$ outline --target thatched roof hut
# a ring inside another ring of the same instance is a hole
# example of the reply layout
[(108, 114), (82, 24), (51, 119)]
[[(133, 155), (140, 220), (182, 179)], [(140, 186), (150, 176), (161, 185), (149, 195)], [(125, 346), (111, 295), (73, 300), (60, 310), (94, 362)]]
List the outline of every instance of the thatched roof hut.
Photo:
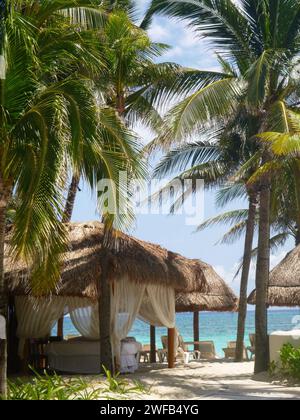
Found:
[[(267, 302), (269, 306), (290, 307), (300, 306), (300, 246), (298, 246), (284, 258), (282, 262), (271, 271), (268, 290), (268, 300)], [(248, 298), (248, 304), (255, 304), (256, 300), (256, 291), (254, 290)]]
[(208, 285), (208, 290), (204, 293), (198, 293), (194, 292), (188, 293), (177, 293), (176, 298), (176, 312), (199, 312), (203, 311), (216, 312), (232, 312), (237, 310), (238, 304), (238, 299), (232, 290), (210, 265), (202, 263), (204, 275)]
[[(153, 244), (136, 239), (123, 233), (118, 233), (118, 249), (108, 255), (109, 263), (108, 274), (110, 279), (116, 281), (124, 275), (128, 275), (129, 280), (140, 284), (140, 282), (173, 286), (176, 291), (188, 293), (209, 291), (205, 275), (207, 268), (205, 264), (198, 260), (190, 260)], [(63, 296), (87, 297), (93, 299), (98, 299), (97, 284), (101, 274), (101, 251), (104, 238), (104, 226), (99, 222), (91, 222), (87, 223), (71, 223), (67, 226), (70, 243), (69, 249), (65, 256), (65, 261), (62, 273), (62, 277), (55, 294)], [(17, 296), (30, 293), (28, 270), (20, 264), (13, 263), (6, 257), (6, 277), (9, 291)]]

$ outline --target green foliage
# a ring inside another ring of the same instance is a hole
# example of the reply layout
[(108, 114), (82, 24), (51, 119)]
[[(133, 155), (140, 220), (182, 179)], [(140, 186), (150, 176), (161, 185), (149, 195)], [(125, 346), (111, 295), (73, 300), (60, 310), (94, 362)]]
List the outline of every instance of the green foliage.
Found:
[(56, 374), (52, 376), (45, 372), (43, 376), (36, 373), (34, 379), (30, 382), (19, 379), (15, 381), (9, 381), (8, 394), (7, 400), (91, 400), (100, 398), (100, 390), (94, 389), (91, 388), (90, 384), (82, 379), (74, 378), (66, 379)]
[(9, 193), (15, 195), (17, 204), (9, 215), (9, 221), (13, 221), (11, 233), (11, 255), (16, 259), (22, 259), (31, 268), (32, 291), (37, 294), (53, 291), (59, 278), (67, 243), (67, 234), (61, 222), (65, 201), (65, 188), (68, 174), (72, 171), (83, 177), (92, 188), (96, 188), (97, 182), (105, 178), (116, 182), (119, 194), (114, 195), (117, 207), (119, 198), (124, 199), (124, 193), (119, 186), (119, 171), (127, 171), (134, 177), (141, 178), (146, 174), (139, 155), (139, 149), (135, 135), (129, 130), (113, 109), (106, 106), (102, 99), (103, 95), (95, 81), (104, 76), (107, 62), (103, 57), (103, 49), (99, 34), (107, 22), (107, 12), (99, 2), (94, 0), (58, 0), (37, 2), (32, 0), (24, 1), (15, 0), (9, 10), (5, 25), (6, 38), (3, 47), (6, 60), (6, 79), (1, 83), (0, 124), (1, 131), (0, 142), (0, 174)]
[(285, 344), (282, 348), (280, 352), (280, 358), (282, 366), (282, 372), (287, 376), (297, 380), (300, 380), (300, 349), (295, 348), (293, 345), (289, 344)]
[(138, 381), (132, 381), (132, 383), (124, 379), (120, 378), (120, 374), (112, 375), (110, 371), (105, 370), (106, 380), (100, 382), (95, 386), (85, 379), (76, 377), (70, 378), (65, 378), (56, 374), (50, 375), (46, 372), (42, 375), (34, 371), (34, 377), (31, 381), (19, 379), (13, 381), (9, 381), (7, 400), (87, 400), (110, 399), (121, 398), (126, 399), (132, 394), (138, 395), (150, 392), (143, 384)]
[(269, 371), (268, 369), (269, 374), (271, 377), (275, 376), (278, 369), (278, 368), (277, 364), (273, 361), (272, 361), (269, 366)]
[(110, 393), (117, 394), (123, 396), (127, 394), (134, 393), (148, 393), (149, 391), (141, 382), (136, 380), (132, 381), (132, 385), (125, 379), (121, 378), (119, 373), (113, 374), (103, 366), (103, 369), (105, 373), (106, 378), (105, 387), (103, 391), (105, 393)]

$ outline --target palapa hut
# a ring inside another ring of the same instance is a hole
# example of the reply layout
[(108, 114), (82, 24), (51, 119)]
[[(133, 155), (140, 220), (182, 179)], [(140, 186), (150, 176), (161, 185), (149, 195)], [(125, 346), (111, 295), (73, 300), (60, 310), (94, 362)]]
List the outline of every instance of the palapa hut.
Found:
[[(195, 350), (198, 350), (198, 343), (200, 339), (199, 322), (199, 312), (235, 312), (238, 308), (238, 299), (232, 290), (216, 272), (213, 267), (201, 261), (201, 268), (204, 275), (207, 286), (206, 291), (196, 292), (177, 291), (176, 294), (176, 306), (175, 304), (176, 313), (193, 313), (193, 318), (194, 342)], [(150, 356), (151, 362), (155, 362), (156, 358), (155, 351), (155, 327), (152, 326), (150, 331), (151, 341), (151, 352)]]
[[(268, 288), (268, 297), (267, 302), (269, 306), (290, 307), (300, 306), (300, 246), (299, 246), (285, 256), (282, 262), (271, 271)], [(248, 304), (254, 305), (256, 301), (256, 291), (254, 290), (248, 298)]]
[[(114, 356), (118, 359), (120, 348), (120, 340), (126, 337), (135, 319), (139, 317), (152, 325), (168, 327), (170, 348), (174, 344), (175, 314), (175, 293), (205, 293), (209, 291), (204, 271), (205, 265), (198, 260), (190, 260), (152, 244), (138, 240), (127, 235), (119, 233), (118, 249), (107, 254), (107, 277), (111, 284), (112, 304), (111, 334)], [(100, 222), (80, 224), (68, 224), (70, 244), (69, 249), (65, 256), (61, 279), (56, 291), (50, 296), (28, 298), (31, 294), (29, 272), (21, 265), (16, 265), (6, 258), (6, 279), (9, 293), (14, 296), (18, 321), (18, 336), (21, 342), (20, 351), (22, 352), (25, 340), (43, 338), (48, 335), (55, 324), (64, 314), (69, 313), (74, 325), (84, 338), (99, 340), (99, 318), (98, 314), (99, 288), (102, 267), (101, 252), (104, 235), (104, 228)], [(173, 367), (174, 361), (172, 357), (175, 349), (169, 348), (169, 366)]]
[[(194, 316), (193, 318), (194, 330), (194, 342), (196, 343), (200, 341), (199, 322), (199, 312), (207, 311), (208, 312), (235, 312), (238, 308), (238, 299), (232, 290), (216, 272), (211, 266), (205, 263), (202, 263), (202, 269), (208, 285), (208, 290), (203, 293), (192, 292), (190, 293), (176, 293), (176, 312), (192, 312)], [(197, 349), (197, 343), (194, 348)]]

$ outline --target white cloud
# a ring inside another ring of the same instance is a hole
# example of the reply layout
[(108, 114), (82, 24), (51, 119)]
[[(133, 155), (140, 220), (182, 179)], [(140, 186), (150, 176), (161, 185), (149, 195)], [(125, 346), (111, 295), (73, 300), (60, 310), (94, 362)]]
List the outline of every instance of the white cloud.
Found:
[(164, 54), (163, 58), (166, 59), (170, 59), (175, 60), (176, 58), (181, 57), (183, 53), (183, 49), (179, 46), (177, 46), (171, 49), (167, 52)]
[(160, 42), (167, 43), (167, 41), (170, 37), (170, 34), (168, 30), (163, 26), (157, 23), (154, 23), (149, 30), (148, 33), (152, 41), (156, 42)]

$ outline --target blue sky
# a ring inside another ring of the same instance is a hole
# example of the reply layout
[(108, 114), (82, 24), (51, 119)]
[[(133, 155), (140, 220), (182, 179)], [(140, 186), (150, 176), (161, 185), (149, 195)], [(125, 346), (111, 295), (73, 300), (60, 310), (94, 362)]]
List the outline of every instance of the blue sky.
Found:
[[(192, 258), (199, 258), (211, 264), (236, 292), (239, 288), (239, 279), (232, 281), (243, 252), (243, 240), (231, 246), (215, 245), (227, 228), (221, 227), (210, 229), (198, 234), (194, 234), (194, 228), (186, 225), (183, 216), (137, 216), (136, 226), (132, 233), (138, 238), (159, 244), (166, 248)], [(214, 52), (205, 41), (195, 37), (191, 30), (187, 28), (183, 23), (173, 22), (165, 18), (155, 18), (149, 32), (151, 37), (154, 41), (168, 43), (172, 48), (164, 57), (164, 61), (173, 61), (185, 66), (204, 69), (217, 70), (218, 66)], [(82, 184), (82, 191), (78, 194), (73, 219), (75, 221), (83, 221), (96, 220), (98, 217), (95, 210), (96, 204), (87, 187)], [(205, 192), (205, 218), (211, 217), (223, 211), (215, 207), (215, 192)], [(284, 249), (279, 250), (277, 254), (271, 257), (272, 266), (276, 265), (293, 245), (291, 241)], [(137, 128), (143, 142), (151, 140), (151, 133), (141, 127)], [(137, 0), (141, 13), (147, 6), (149, 0)], [(231, 209), (245, 208), (248, 203), (239, 202), (232, 204)], [(251, 271), (251, 277), (249, 291), (254, 287), (254, 266)]]

